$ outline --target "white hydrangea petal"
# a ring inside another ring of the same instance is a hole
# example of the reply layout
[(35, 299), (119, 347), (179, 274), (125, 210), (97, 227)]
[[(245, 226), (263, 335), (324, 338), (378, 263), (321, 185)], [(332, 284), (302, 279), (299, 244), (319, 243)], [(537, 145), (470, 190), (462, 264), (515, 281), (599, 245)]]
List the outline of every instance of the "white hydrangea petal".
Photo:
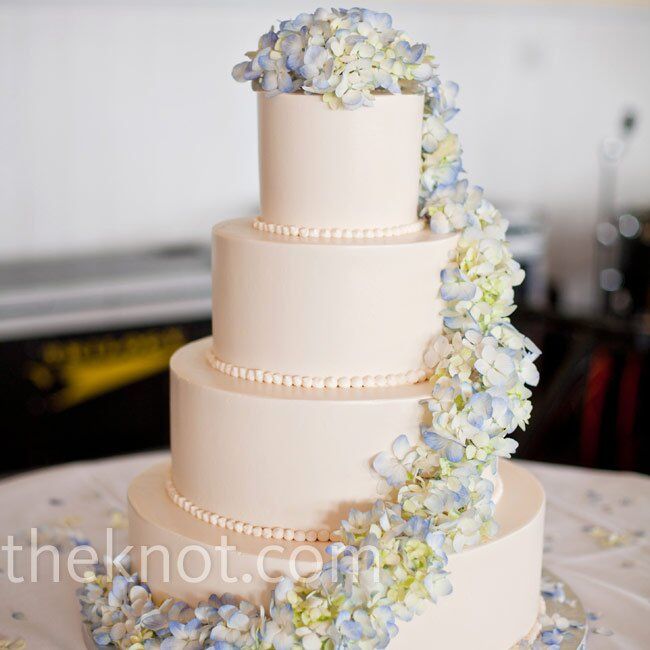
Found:
[(393, 453), (397, 459), (403, 460), (411, 448), (411, 443), (406, 435), (400, 435), (394, 442), (392, 447)]

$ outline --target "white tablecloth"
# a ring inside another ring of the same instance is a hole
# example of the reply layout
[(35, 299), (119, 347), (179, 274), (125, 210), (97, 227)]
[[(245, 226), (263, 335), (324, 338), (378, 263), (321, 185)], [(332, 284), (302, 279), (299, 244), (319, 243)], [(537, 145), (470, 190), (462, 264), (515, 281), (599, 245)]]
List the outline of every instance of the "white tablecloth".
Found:
[[(572, 587), (594, 619), (590, 623), (589, 650), (611, 648), (650, 649), (650, 478), (638, 475), (527, 463), (546, 488), (548, 498), (545, 565)], [(106, 526), (116, 528), (116, 547), (126, 543), (125, 495), (128, 483), (135, 474), (160, 458), (163, 454), (144, 454), (96, 462), (78, 463), (26, 474), (0, 482), (0, 545), (6, 546), (8, 536), (13, 535), (15, 545), (21, 544), (31, 527), (41, 527), (39, 543), (63, 543), (73, 528), (78, 528), (102, 554), (105, 550)], [(15, 567), (9, 566), (9, 552), (0, 551), (0, 640), (0, 648), (35, 648), (41, 650), (73, 650), (82, 647), (79, 612), (75, 594), (76, 585), (62, 566), (60, 583), (54, 583), (51, 557), (45, 553), (39, 558), (37, 577), (30, 574), (30, 547), (25, 544), (23, 550), (15, 553)], [(23, 583), (11, 582), (10, 575), (15, 578), (26, 577)]]

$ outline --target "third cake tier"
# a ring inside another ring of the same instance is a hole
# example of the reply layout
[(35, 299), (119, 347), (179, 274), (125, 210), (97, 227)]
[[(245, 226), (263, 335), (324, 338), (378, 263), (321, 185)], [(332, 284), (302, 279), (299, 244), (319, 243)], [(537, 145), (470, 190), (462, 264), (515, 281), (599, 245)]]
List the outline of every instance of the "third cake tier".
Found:
[(317, 537), (326, 542), (352, 508), (369, 508), (378, 497), (378, 478), (371, 468), (373, 459), (378, 453), (389, 449), (398, 435), (405, 434), (416, 441), (421, 423), (427, 422), (427, 409), (423, 401), (430, 396), (428, 383), (393, 387), (341, 390), (306, 390), (239, 380), (214, 371), (205, 360), (210, 340), (204, 339), (182, 347), (171, 359), (171, 430), (172, 470), (168, 490), (173, 501), (208, 524), (257, 536), (314, 541)]

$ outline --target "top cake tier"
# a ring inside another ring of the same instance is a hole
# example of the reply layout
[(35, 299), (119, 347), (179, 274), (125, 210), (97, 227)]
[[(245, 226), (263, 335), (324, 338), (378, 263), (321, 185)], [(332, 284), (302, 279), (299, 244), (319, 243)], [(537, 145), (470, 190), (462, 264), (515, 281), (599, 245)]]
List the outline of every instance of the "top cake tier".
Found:
[(408, 94), (398, 95), (378, 94), (371, 110), (331, 110), (320, 97), (298, 93), (272, 96), (259, 92), (258, 98), (261, 221), (269, 224), (321, 229), (334, 228), (361, 230), (389, 229), (416, 223), (418, 216), (417, 211), (424, 97), (420, 95)]

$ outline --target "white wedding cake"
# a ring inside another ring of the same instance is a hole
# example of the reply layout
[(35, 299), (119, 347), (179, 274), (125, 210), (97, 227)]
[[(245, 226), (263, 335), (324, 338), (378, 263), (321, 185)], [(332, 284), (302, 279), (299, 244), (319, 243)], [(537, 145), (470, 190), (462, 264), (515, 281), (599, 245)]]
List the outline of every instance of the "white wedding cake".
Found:
[(536, 384), (535, 346), (511, 326), (512, 288), (523, 276), (507, 249), (504, 220), (482, 195), (463, 180), (457, 137), (448, 130), (456, 87), (439, 82), (429, 50), (393, 28), (389, 17), (362, 10), (316, 11), (279, 24), (234, 72), (237, 79), (252, 80), (257, 92), (261, 194), (259, 218), (218, 223), (213, 230), (213, 336), (182, 347), (171, 359), (171, 459), (136, 477), (129, 490), (130, 540), (135, 564), (157, 600), (168, 596), (210, 609), (212, 618), (196, 609), (197, 648), (452, 648), (456, 650), (505, 650), (534, 634), (539, 605), (544, 495), (539, 483), (522, 467), (505, 460), (516, 446), (507, 435), (526, 422), (530, 411), (528, 384)]

